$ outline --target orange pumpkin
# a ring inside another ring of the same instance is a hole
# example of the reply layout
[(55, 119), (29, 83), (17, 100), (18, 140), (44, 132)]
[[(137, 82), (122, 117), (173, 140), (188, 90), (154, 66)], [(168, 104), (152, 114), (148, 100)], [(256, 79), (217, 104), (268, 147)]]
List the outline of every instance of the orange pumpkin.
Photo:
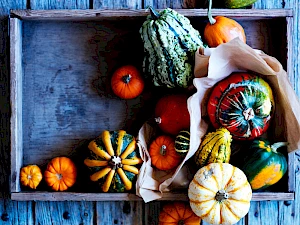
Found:
[(175, 147), (175, 142), (174, 138), (171, 137), (166, 135), (162, 135), (157, 137), (156, 138), (156, 139), (152, 141), (149, 148), (149, 152), (151, 159), (152, 165), (158, 169), (161, 170), (167, 170), (172, 169), (179, 165), (181, 161), (181, 156), (176, 152)]
[(245, 33), (243, 28), (239, 23), (232, 19), (222, 16), (216, 16), (214, 19), (211, 14), (211, 1), (213, 0), (210, 0), (210, 4), (208, 12), (208, 17), (209, 21), (206, 26), (204, 30), (204, 37), (209, 47), (216, 47), (222, 43), (226, 43), (233, 39), (238, 37), (241, 40), (245, 43), (246, 43), (246, 38)]
[(20, 180), (22, 185), (25, 186), (26, 186), (32, 189), (36, 189), (37, 187), (40, 183), (42, 179), (42, 173), (40, 168), (36, 165), (28, 165), (26, 166), (21, 168), (20, 175)]
[(199, 225), (201, 221), (200, 217), (197, 216), (192, 210), (189, 204), (184, 202), (173, 202), (172, 204), (170, 203), (165, 205), (159, 215), (159, 225)]
[(144, 81), (138, 69), (135, 67), (131, 65), (126, 65), (119, 68), (114, 72), (112, 77), (111, 80), (111, 86), (114, 93), (119, 97), (123, 99), (131, 99), (135, 98), (141, 94), (144, 88)]
[(47, 184), (49, 186), (54, 190), (57, 191), (63, 191), (74, 185), (77, 177), (77, 169), (74, 163), (70, 158), (64, 157), (56, 157), (51, 160), (48, 164), (46, 169), (44, 173), (44, 177)]

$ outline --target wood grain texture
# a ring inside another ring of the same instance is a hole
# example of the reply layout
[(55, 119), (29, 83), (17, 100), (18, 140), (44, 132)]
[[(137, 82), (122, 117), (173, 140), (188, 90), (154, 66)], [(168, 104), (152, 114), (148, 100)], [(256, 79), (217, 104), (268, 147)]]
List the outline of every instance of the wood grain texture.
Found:
[(97, 202), (96, 205), (96, 210), (97, 214), (96, 219), (96, 224), (102, 225), (103, 224), (115, 224), (119, 225), (132, 224), (144, 224), (144, 217), (143, 215), (144, 207), (142, 202), (131, 202), (126, 201), (122, 202)]
[(56, 224), (66, 225), (83, 224), (93, 224), (94, 212), (94, 202), (54, 202), (56, 203), (48, 202), (35, 202), (34, 214), (39, 216), (35, 218), (34, 224), (47, 225), (51, 224), (55, 225)]
[(153, 201), (155, 202), (150, 202), (145, 204), (145, 211), (144, 215), (145, 221), (145, 225), (157, 225), (159, 221), (159, 215), (161, 211), (163, 206), (166, 203), (157, 202)]
[(32, 225), (34, 224), (33, 211), (33, 202), (18, 202), (5, 199), (0, 201), (0, 218), (1, 216), (0, 224), (15, 225)]
[(116, 0), (93, 0), (93, 9), (138, 9), (142, 8), (142, 0), (122, 0), (124, 1), (119, 0), (115, 1)]
[(32, 9), (74, 9), (89, 9), (90, 7), (90, 1), (86, 0), (63, 0), (59, 1), (55, 0), (46, 0), (42, 1), (38, 0), (30, 0), (30, 6), (28, 6)]

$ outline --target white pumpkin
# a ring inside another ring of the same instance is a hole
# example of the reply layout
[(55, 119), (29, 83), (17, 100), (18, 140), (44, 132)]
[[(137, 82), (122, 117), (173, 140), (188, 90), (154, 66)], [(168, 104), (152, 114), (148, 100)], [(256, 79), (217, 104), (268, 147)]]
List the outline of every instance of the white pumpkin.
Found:
[(236, 223), (248, 213), (252, 196), (252, 189), (243, 171), (236, 167), (235, 167), (228, 163), (211, 163), (198, 170), (190, 184), (188, 190), (188, 195), (191, 207), (194, 213), (203, 220), (211, 224), (220, 224), (224, 225)]

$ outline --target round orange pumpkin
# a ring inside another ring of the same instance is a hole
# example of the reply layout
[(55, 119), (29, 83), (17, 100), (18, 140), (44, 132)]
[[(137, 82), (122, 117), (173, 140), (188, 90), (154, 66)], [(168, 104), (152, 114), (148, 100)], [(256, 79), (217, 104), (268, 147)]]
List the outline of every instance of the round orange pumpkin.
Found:
[(32, 189), (36, 189), (37, 187), (40, 183), (42, 179), (42, 173), (40, 168), (36, 165), (28, 165), (26, 166), (21, 168), (20, 175), (20, 180), (22, 185), (25, 186), (26, 186)]
[(192, 210), (189, 204), (184, 202), (174, 202), (165, 205), (159, 215), (159, 225), (200, 225), (201, 220)]
[(48, 164), (46, 169), (44, 173), (44, 177), (47, 184), (49, 186), (54, 190), (57, 191), (64, 191), (66, 190), (75, 184), (77, 176), (77, 169), (74, 163), (70, 158), (64, 157), (56, 157), (51, 160)]
[(222, 43), (226, 43), (233, 39), (238, 37), (241, 40), (245, 43), (246, 43), (246, 39), (245, 32), (243, 28), (239, 23), (232, 19), (222, 16), (217, 16), (213, 18), (211, 14), (211, 1), (213, 0), (210, 0), (210, 4), (208, 12), (208, 17), (209, 21), (206, 26), (204, 30), (204, 37), (209, 47), (216, 47)]
[(181, 156), (176, 152), (175, 147), (175, 142), (174, 138), (171, 137), (166, 135), (161, 135), (157, 137), (156, 138), (156, 139), (152, 141), (149, 148), (149, 152), (151, 159), (152, 165), (158, 169), (161, 170), (169, 170), (174, 168), (180, 164), (181, 160)]
[(144, 81), (139, 71), (135, 66), (131, 65), (126, 65), (119, 68), (114, 72), (112, 77), (111, 80), (111, 86), (114, 93), (119, 97), (123, 99), (131, 99), (135, 98), (141, 94), (144, 88)]
[(155, 107), (155, 119), (160, 129), (164, 132), (175, 136), (182, 130), (189, 130), (190, 126), (190, 117), (187, 106), (187, 102), (188, 96), (184, 94), (174, 94), (170, 95), (167, 95), (160, 98)]

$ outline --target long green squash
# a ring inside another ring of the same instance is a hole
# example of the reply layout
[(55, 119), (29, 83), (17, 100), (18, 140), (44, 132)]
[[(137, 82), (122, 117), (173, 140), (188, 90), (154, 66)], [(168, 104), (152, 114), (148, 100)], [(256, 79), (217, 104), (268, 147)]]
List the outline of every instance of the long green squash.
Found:
[(166, 86), (170, 88), (179, 87), (187, 88), (191, 84), (193, 77), (194, 54), (198, 48), (203, 45), (199, 32), (193, 28), (188, 18), (169, 8), (165, 9), (160, 12), (155, 11), (153, 8), (149, 7), (151, 13), (143, 24), (140, 30), (141, 37), (144, 43), (144, 51), (145, 55), (144, 57), (143, 68), (146, 75), (150, 76), (155, 86)]

